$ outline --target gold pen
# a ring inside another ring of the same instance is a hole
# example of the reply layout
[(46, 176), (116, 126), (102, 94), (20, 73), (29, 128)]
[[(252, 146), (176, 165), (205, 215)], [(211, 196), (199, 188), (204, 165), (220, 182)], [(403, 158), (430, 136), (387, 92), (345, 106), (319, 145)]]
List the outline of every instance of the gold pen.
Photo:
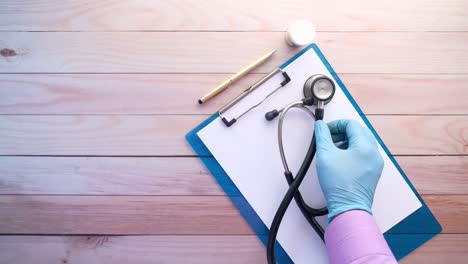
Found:
[(276, 51), (277, 50), (274, 50), (266, 54), (247, 66), (237, 73), (230, 77), (230, 78), (219, 85), (214, 89), (208, 93), (198, 100), (198, 103), (201, 104), (205, 102), (218, 94), (226, 89), (228, 86), (247, 74), (257, 67), (259, 66), (268, 60)]

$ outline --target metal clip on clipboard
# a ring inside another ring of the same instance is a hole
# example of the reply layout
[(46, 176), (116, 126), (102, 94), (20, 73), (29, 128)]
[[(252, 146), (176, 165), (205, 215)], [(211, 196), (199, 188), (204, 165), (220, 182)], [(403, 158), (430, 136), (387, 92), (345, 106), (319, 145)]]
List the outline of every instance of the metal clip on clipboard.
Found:
[[(271, 72), (255, 83), (246, 90), (241, 94), (235, 98), (230, 102), (219, 110), (219, 115), (224, 124), (228, 127), (232, 126), (234, 123), (251, 110), (255, 108), (261, 104), (270, 96), (290, 82), (291, 79), (287, 73), (280, 68), (276, 68)], [(284, 78), (285, 79), (281, 82), (279, 87), (275, 89), (267, 95), (259, 102), (248, 109), (238, 116), (231, 119), (232, 120), (227, 120), (223, 115), (224, 113), (252, 92), (280, 71)]]

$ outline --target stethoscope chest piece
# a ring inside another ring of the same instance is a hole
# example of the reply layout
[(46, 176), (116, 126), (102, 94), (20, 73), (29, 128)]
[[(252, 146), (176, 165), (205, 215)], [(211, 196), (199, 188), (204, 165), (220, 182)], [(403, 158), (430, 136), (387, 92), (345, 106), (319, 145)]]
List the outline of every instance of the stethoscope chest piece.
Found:
[(320, 74), (316, 74), (307, 79), (303, 87), (303, 91), (305, 98), (314, 98), (314, 102), (321, 101), (326, 104), (330, 101), (334, 95), (335, 91), (335, 84), (331, 79), (324, 75)]

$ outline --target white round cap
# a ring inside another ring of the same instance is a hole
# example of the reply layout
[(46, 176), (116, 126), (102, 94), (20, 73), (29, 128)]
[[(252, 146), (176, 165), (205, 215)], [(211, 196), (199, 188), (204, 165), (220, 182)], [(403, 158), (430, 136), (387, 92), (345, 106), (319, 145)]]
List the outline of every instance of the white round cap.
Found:
[(286, 42), (291, 46), (301, 46), (309, 44), (313, 42), (316, 34), (316, 30), (314, 25), (310, 21), (306, 20), (296, 20), (289, 24), (286, 34)]

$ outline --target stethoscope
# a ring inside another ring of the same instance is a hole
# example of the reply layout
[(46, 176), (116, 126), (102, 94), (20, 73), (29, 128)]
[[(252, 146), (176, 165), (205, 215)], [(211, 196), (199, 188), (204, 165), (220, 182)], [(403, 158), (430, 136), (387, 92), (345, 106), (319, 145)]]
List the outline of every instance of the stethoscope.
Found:
[[(308, 150), (296, 177), (293, 176), (288, 166), (284, 152), (282, 135), (284, 118), (289, 110), (293, 108), (297, 108), (303, 110), (316, 120), (323, 120), (324, 112), (324, 105), (330, 102), (335, 93), (335, 85), (333, 81), (325, 75), (318, 74), (312, 76), (305, 82), (303, 90), (304, 97), (302, 100), (291, 103), (280, 110), (273, 110), (265, 114), (265, 118), (269, 121), (274, 120), (279, 114), (278, 133), (278, 140), (279, 150), (284, 170), (284, 174), (289, 185), (289, 189), (281, 202), (272, 222), (270, 229), (267, 247), (267, 259), (269, 264), (276, 263), (275, 260), (274, 248), (279, 227), (287, 209), (293, 198), (296, 202), (302, 213), (309, 223), (318, 234), (323, 241), (324, 238), (324, 230), (314, 217), (322, 216), (328, 214), (328, 209), (325, 207), (318, 209), (308, 206), (305, 202), (299, 190), (299, 187), (303, 180), (311, 164), (316, 152), (315, 133), (313, 136), (309, 146)], [(315, 106), (315, 113), (307, 107), (309, 106)]]

